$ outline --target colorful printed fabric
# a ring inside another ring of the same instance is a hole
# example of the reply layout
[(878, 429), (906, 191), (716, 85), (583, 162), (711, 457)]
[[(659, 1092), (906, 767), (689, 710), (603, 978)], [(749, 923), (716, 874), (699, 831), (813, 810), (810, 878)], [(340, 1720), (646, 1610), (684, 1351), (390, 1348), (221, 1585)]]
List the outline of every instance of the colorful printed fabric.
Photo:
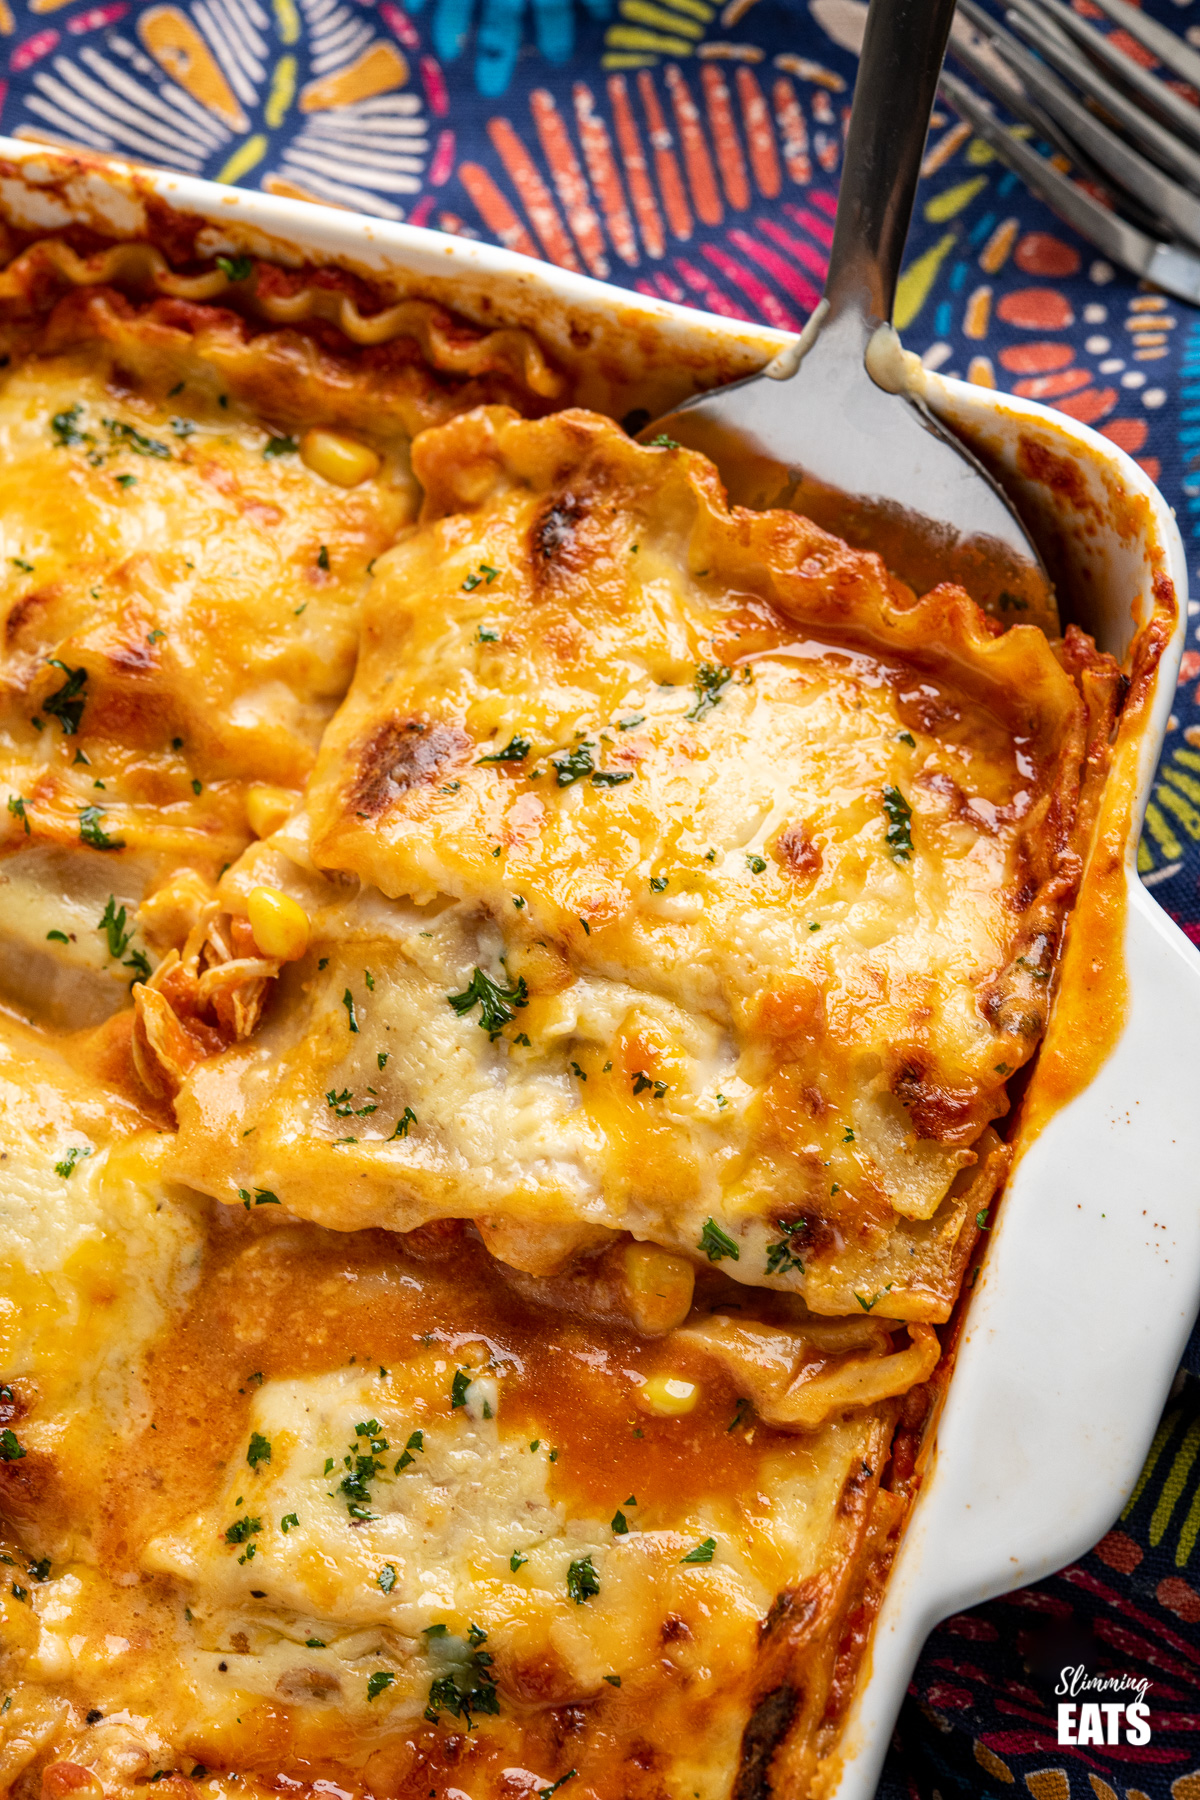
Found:
[[(819, 297), (830, 242), (844, 130), (865, 6), (852, 0), (420, 0), (19, 0), (0, 0), (0, 129), (20, 137), (82, 145), (178, 170), (482, 238), (673, 301), (797, 329)], [(946, 1622), (932, 1636), (911, 1687), (879, 1794), (887, 1800), (1028, 1793), (1041, 1800), (1200, 1800), (1200, 1336), (1196, 1336), (1135, 1497), (1122, 1519), (1083, 1562), (1049, 1580)], [(1094, 426), (1139, 459), (1175, 506), (1190, 549), (1200, 528), (1200, 317), (1108, 265), (1033, 199), (949, 111), (935, 116), (896, 319), (929, 366), (1045, 401)], [(1200, 937), (1200, 649), (1190, 648), (1139, 856), (1143, 878), (1196, 944)], [(1064, 1662), (1148, 1677), (1153, 1731), (1147, 1746), (1059, 1745), (1053, 1684)], [(1159, 17), (1200, 42), (1195, 0), (1147, 0)], [(1114, 33), (1130, 55), (1153, 62), (1131, 39)], [(1100, 19), (1090, 0), (1073, 0), (1080, 13)]]

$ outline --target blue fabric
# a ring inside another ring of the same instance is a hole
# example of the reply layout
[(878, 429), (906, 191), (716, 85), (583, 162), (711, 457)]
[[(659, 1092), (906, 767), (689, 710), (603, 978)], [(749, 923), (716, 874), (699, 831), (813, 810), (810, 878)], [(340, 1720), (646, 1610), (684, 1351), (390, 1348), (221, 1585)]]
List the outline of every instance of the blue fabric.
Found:
[[(816, 302), (824, 272), (862, 5), (852, 0), (574, 0), (311, 0), (0, 0), (0, 44), (8, 66), (0, 128), (498, 241), (672, 300), (796, 328)], [(1143, 1485), (1127, 1516), (1075, 1569), (940, 1626), (921, 1658), (880, 1791), (889, 1800), (1029, 1792), (1038, 1800), (1200, 1800), (1200, 1458), (1200, 1337), (1194, 1337)], [(907, 343), (939, 368), (1040, 397), (1095, 425), (1142, 460), (1176, 508), (1191, 554), (1200, 528), (1200, 316), (1102, 263), (946, 112), (935, 118), (897, 312)], [(1200, 940), (1200, 651), (1190, 647), (1141, 853), (1144, 879), (1196, 943)], [(1149, 1746), (1059, 1746), (1049, 1671), (1067, 1660), (1150, 1678), (1153, 1733)], [(1195, 17), (1192, 0), (1149, 0), (1157, 14), (1180, 31)]]

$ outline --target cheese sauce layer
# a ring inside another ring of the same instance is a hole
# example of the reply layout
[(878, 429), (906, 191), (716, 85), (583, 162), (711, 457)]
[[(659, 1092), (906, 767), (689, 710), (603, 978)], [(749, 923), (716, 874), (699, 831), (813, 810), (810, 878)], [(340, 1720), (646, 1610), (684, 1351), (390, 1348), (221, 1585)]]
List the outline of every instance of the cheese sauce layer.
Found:
[(353, 685), (325, 734), (303, 816), (225, 875), (221, 900), (237, 918), (263, 883), (290, 895), (311, 919), (311, 948), (266, 1007), (263, 1028), (215, 1059), (175, 1058), (178, 1173), (222, 1200), (267, 1185), (295, 1211), (341, 1229), (471, 1215), (521, 1267), (541, 1266), (531, 1232), (551, 1248), (622, 1230), (716, 1264), (739, 1281), (792, 1288), (827, 1314), (876, 1305), (912, 1320), (947, 1317), (979, 1210), (981, 1133), (1007, 1109), (1006, 1083), (1037, 1047), (1087, 821), (1088, 742), (1104, 744), (1118, 672), (1084, 645), (1057, 655), (1039, 629), (1017, 624), (1001, 635), (959, 588), (940, 587), (917, 603), (880, 565), (792, 514), (727, 511), (713, 467), (691, 452), (634, 445), (609, 422), (578, 412), (529, 423), (492, 408), (421, 435), (413, 452), (425, 499), (420, 525), (375, 565)]
[[(0, 1085), (21, 1058), (23, 1102), (0, 1109), (0, 1246), (6, 1310), (0, 1335), (0, 1527), (3, 1543), (0, 1784), (130, 1794), (150, 1777), (215, 1796), (316, 1782), (409, 1800), (458, 1789), (483, 1800), (551, 1785), (569, 1772), (580, 1796), (722, 1800), (766, 1742), (804, 1793), (832, 1739), (862, 1633), (902, 1504), (881, 1486), (896, 1404), (840, 1405), (825, 1425), (798, 1433), (771, 1426), (741, 1384), (804, 1343), (803, 1310), (764, 1295), (760, 1318), (716, 1278), (685, 1330), (657, 1341), (565, 1308), (563, 1295), (505, 1278), (467, 1225), (345, 1236), (289, 1219), (267, 1194), (231, 1213), (162, 1180), (161, 1135), (79, 1067), (79, 1044), (40, 1045), (16, 1029), (8, 1033)], [(758, 1333), (758, 1356), (739, 1367), (724, 1335)], [(860, 1321), (859, 1356), (885, 1328)]]

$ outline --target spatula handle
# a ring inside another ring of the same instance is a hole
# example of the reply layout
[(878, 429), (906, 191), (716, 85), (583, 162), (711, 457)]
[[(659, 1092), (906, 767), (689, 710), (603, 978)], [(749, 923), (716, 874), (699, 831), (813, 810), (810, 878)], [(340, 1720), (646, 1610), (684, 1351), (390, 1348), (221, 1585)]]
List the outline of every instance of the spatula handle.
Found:
[(843, 166), (834, 238), (825, 291), (831, 318), (850, 309), (860, 311), (870, 326), (890, 321), (898, 273), (909, 226), (931, 112), (956, 0), (870, 0)]

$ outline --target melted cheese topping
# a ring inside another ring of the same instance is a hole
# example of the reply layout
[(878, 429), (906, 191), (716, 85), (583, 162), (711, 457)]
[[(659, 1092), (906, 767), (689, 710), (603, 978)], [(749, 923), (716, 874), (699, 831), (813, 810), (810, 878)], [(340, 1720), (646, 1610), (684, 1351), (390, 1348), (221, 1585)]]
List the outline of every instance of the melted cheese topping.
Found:
[[(689, 453), (639, 448), (590, 414), (531, 423), (479, 412), (418, 439), (414, 463), (427, 492), (422, 525), (377, 565), (353, 688), (326, 733), (300, 827), (226, 877), (223, 891), (236, 911), (256, 881), (291, 885), (316, 914), (311, 956), (261, 1036), (194, 1070), (178, 1100), (180, 1172), (218, 1197), (275, 1185), (294, 1210), (345, 1229), (455, 1214), (620, 1230), (718, 1261), (739, 1280), (795, 1287), (816, 1309), (835, 1314), (882, 1297), (895, 1317), (946, 1318), (968, 1243), (977, 1138), (1006, 1107), (1005, 1080), (1036, 1048), (1071, 870), (1085, 713), (1077, 690), (1032, 626), (996, 637), (963, 593), (947, 588), (914, 605), (877, 564), (792, 516), (727, 513), (710, 467)], [(357, 900), (336, 884), (347, 873), (365, 884)]]
[[(886, 1403), (793, 1438), (762, 1423), (703, 1344), (652, 1340), (548, 1311), (499, 1283), (486, 1252), (460, 1230), (429, 1241), (329, 1235), (258, 1208), (225, 1214), (160, 1181), (161, 1137), (71, 1061), (14, 1029), (5, 1053), (24, 1062), (20, 1105), (0, 1109), (0, 1244), (6, 1300), (1, 1403), (20, 1454), (0, 1462), (0, 1491), (13, 1576), (0, 1600), (9, 1709), (0, 1719), (0, 1767), (9, 1781), (35, 1757), (97, 1768), (109, 1793), (164, 1768), (331, 1774), (340, 1783), (402, 1782), (416, 1765), (445, 1780), (465, 1753), (479, 1800), (508, 1793), (504, 1772), (522, 1766), (547, 1786), (574, 1765), (581, 1792), (724, 1796), (738, 1767), (743, 1734), (783, 1649), (764, 1622), (802, 1613), (806, 1630), (786, 1654), (804, 1722), (798, 1741), (806, 1780), (812, 1775), (840, 1623), (860, 1588), (872, 1527), (895, 1503), (877, 1490), (892, 1422)], [(697, 1388), (692, 1412), (663, 1418), (639, 1397), (649, 1377), (668, 1374)], [(73, 1146), (89, 1150), (64, 1177), (50, 1160)], [(214, 1772), (213, 1795), (244, 1791)]]
[[(506, 347), (440, 319), (435, 336), (444, 361), (466, 360), (470, 377), (435, 376), (407, 340), (374, 352), (376, 367), (347, 363), (292, 330), (249, 333), (235, 313), (174, 300), (138, 310), (106, 288), (68, 296), (36, 327), (0, 294), (0, 344), (11, 353), (0, 379), (0, 871), (4, 898), (0, 985), (42, 1017), (61, 1023), (100, 1020), (125, 1000), (129, 978), (100, 955), (94, 926), (109, 892), (134, 904), (181, 863), (215, 875), (269, 819), (299, 800), (323, 729), (350, 680), (373, 562), (416, 511), (407, 451), (412, 432), (511, 384)], [(348, 490), (311, 469), (296, 450), (305, 425), (329, 426), (372, 451), (379, 472)]]
[[(1028, 626), (997, 636), (958, 589), (914, 599), (881, 568), (792, 515), (732, 513), (702, 458), (633, 444), (593, 414), (524, 422), (492, 400), (540, 411), (559, 383), (525, 333), (476, 333), (420, 301), (378, 311), (349, 277), (212, 270), (180, 276), (146, 244), (79, 254), (59, 242), (32, 247), (0, 277), (0, 984), (42, 1027), (0, 1019), (0, 1551), (0, 1787), (62, 1800), (132, 1800), (152, 1778), (175, 1800), (279, 1792), (504, 1798), (567, 1784), (576, 1800), (723, 1800), (733, 1791), (826, 1792), (842, 1717), (902, 1519), (946, 1316), (1008, 1152), (988, 1125), (1037, 1042), (1088, 811), (1081, 760), (1101, 779), (1114, 672), (1070, 636), (1058, 655)], [(295, 440), (312, 426), (350, 438), (325, 465), (342, 487)], [(291, 926), (260, 945), (250, 896), (268, 887), (268, 916)], [(250, 317), (202, 304), (238, 286)]]

